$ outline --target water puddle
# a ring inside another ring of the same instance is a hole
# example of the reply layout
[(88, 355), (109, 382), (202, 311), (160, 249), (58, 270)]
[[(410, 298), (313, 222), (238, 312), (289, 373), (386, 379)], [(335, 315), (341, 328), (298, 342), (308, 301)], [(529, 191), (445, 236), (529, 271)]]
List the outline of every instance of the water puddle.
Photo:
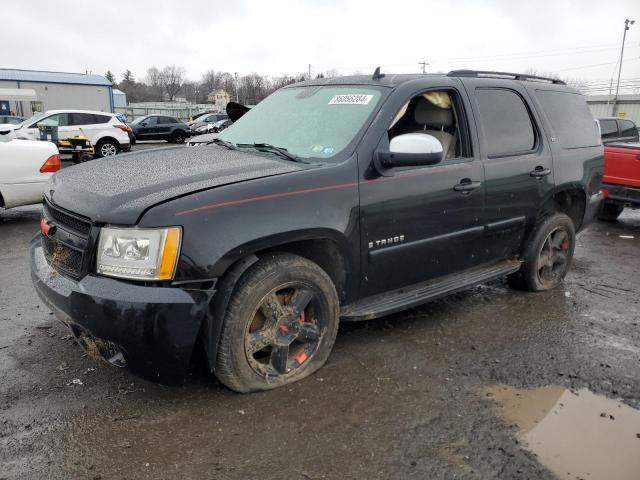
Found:
[(534, 389), (518, 389), (502, 385), (485, 388), (484, 393), (498, 404), (499, 413), (507, 422), (518, 426), (521, 440), (525, 442), (527, 448), (538, 456), (539, 460), (561, 479), (582, 480), (640, 480), (640, 411), (616, 401), (592, 393), (586, 389), (573, 392), (559, 386), (551, 386)]

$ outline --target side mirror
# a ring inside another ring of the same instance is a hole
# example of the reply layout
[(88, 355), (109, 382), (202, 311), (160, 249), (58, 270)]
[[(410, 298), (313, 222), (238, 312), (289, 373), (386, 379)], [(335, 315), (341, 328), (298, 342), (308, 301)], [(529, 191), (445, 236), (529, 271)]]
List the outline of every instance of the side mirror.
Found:
[(390, 143), (389, 151), (380, 151), (376, 153), (378, 166), (387, 169), (398, 167), (423, 166), (438, 164), (443, 160), (443, 150), (442, 145), (438, 139), (431, 135), (424, 133), (410, 133), (396, 136), (392, 139)]
[(144, 122), (142, 123), (141, 124), (142, 128), (143, 127), (147, 125), (147, 124), (148, 123)]

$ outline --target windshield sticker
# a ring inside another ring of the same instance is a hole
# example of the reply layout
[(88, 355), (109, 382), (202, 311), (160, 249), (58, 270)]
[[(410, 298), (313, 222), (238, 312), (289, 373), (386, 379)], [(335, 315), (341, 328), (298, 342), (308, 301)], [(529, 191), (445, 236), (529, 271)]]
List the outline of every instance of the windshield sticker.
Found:
[(366, 105), (370, 102), (374, 95), (362, 94), (344, 94), (342, 95), (336, 95), (329, 101), (329, 105), (347, 105), (345, 104), (354, 105)]

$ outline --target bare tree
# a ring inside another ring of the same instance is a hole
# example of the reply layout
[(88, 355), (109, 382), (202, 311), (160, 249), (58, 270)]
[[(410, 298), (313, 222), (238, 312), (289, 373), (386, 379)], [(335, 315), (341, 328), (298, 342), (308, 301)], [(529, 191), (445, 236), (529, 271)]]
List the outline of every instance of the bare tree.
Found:
[(176, 95), (181, 89), (185, 80), (185, 68), (174, 65), (164, 67), (160, 74), (160, 80), (163, 88), (167, 95), (169, 101), (173, 101)]
[(147, 68), (146, 76), (144, 82), (147, 86), (146, 91), (146, 96), (149, 101), (161, 101), (163, 88), (162, 75), (158, 68), (154, 67)]

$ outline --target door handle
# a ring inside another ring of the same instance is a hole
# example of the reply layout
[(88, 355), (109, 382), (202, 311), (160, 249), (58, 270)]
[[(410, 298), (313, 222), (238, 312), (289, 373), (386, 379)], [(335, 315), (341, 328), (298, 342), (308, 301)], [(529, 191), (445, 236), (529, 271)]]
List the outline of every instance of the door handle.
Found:
[(469, 193), (475, 189), (481, 186), (481, 182), (476, 182), (466, 178), (461, 180), (459, 184), (456, 185), (452, 188), (456, 191), (464, 193)]
[(545, 177), (551, 173), (551, 169), (542, 167), (543, 166), (537, 166), (534, 170), (529, 173), (531, 177), (540, 179), (544, 177)]

